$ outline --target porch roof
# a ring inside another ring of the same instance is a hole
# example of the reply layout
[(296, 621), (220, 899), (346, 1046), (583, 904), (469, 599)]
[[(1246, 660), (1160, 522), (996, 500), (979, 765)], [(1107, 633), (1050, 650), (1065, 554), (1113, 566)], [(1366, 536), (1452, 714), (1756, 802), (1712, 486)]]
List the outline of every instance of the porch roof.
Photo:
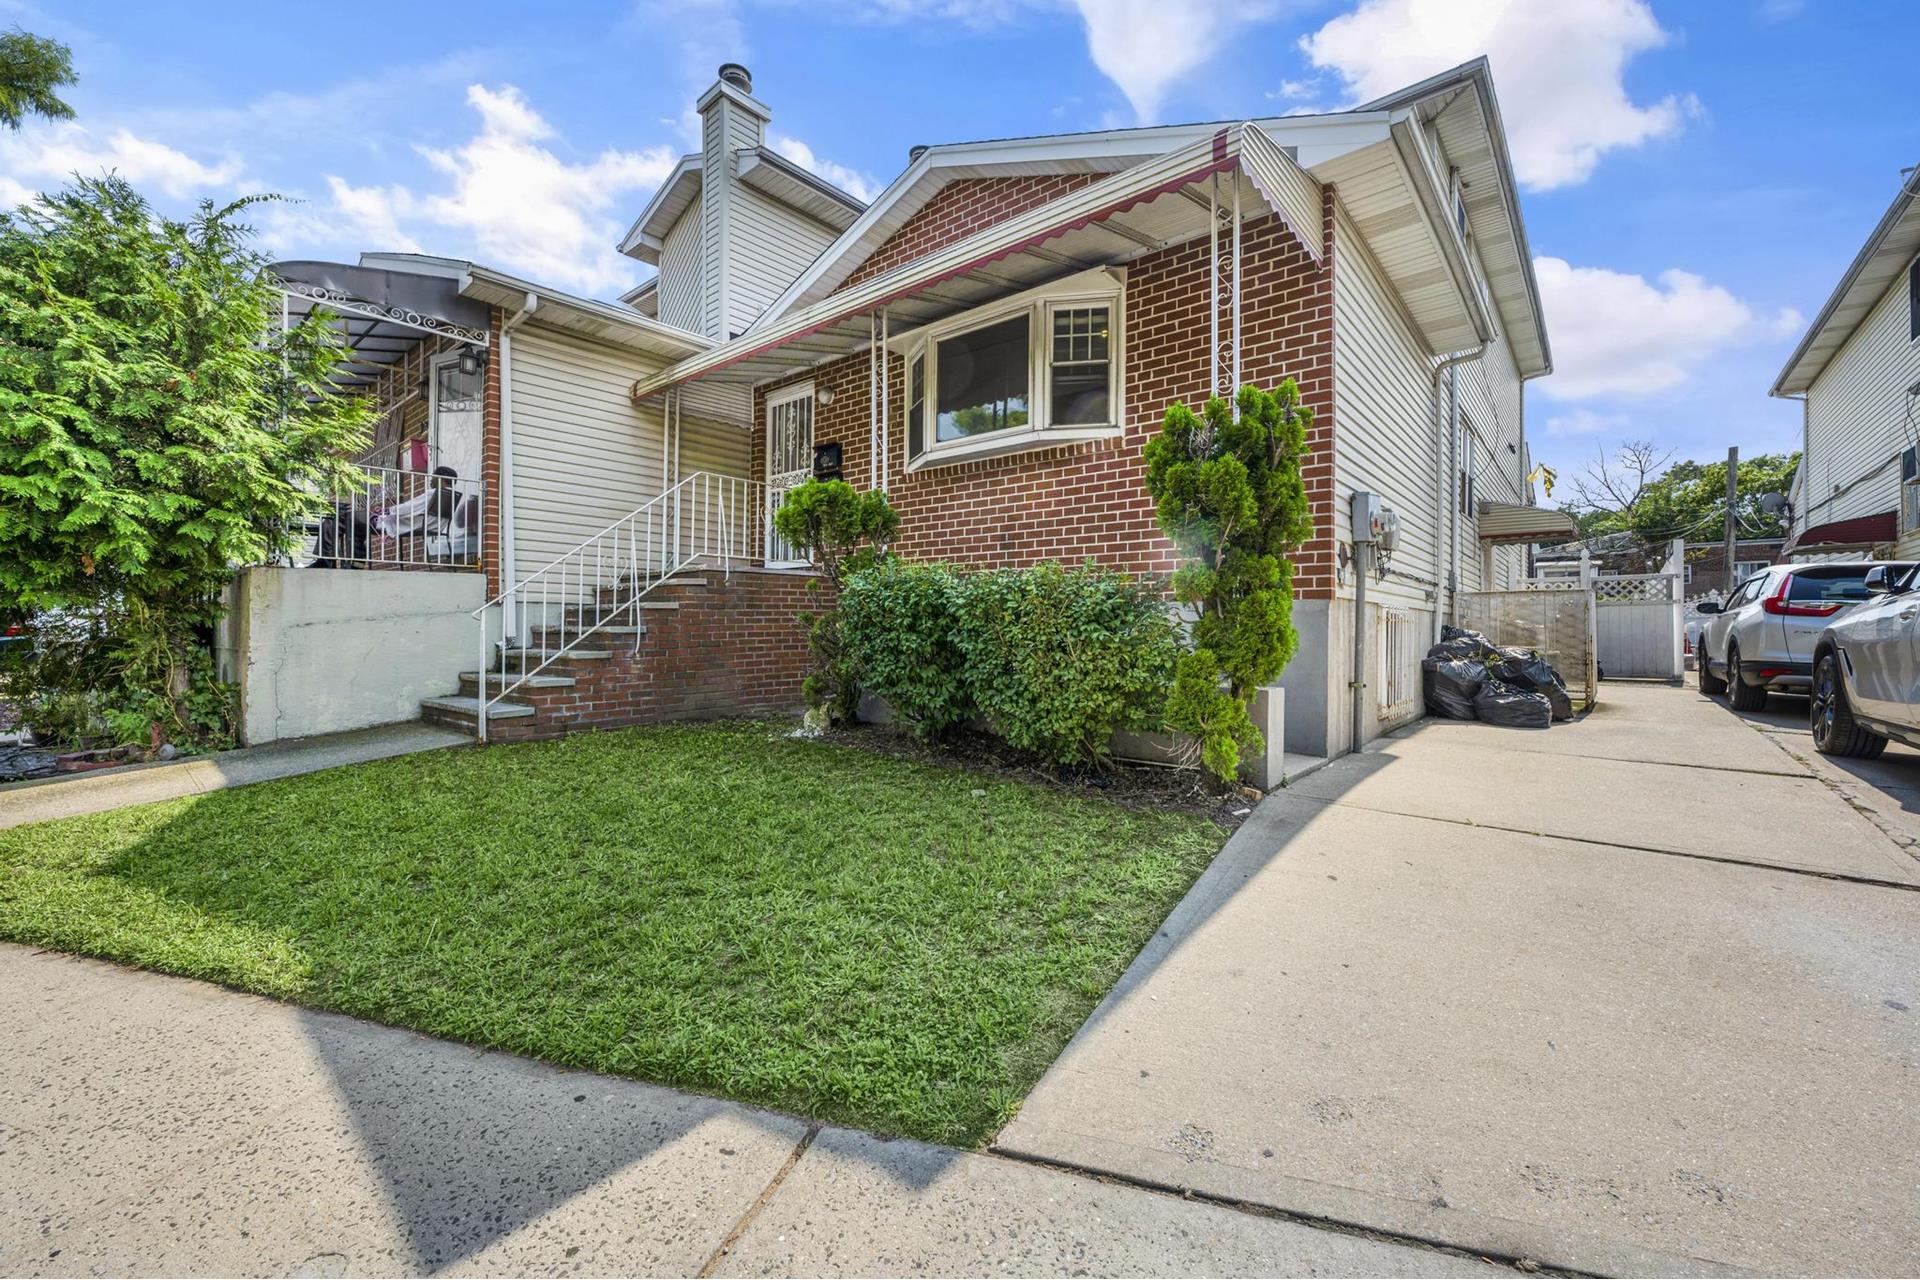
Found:
[(1573, 517), (1564, 511), (1502, 502), (1482, 501), (1478, 504), (1478, 529), (1480, 542), (1492, 545), (1556, 542), (1578, 533), (1578, 526)]
[(438, 334), (481, 347), (488, 346), (490, 311), (484, 303), (462, 296), (453, 280), (379, 265), (356, 265), (310, 260), (290, 260), (269, 265), (267, 272), (279, 281), (289, 322), (298, 324), (317, 308), (338, 314), (352, 356), (334, 371), (334, 381), (348, 388), (369, 385), (429, 334)]
[(1275, 213), (1317, 262), (1321, 253), (1320, 186), (1255, 124), (1229, 126), (941, 249), (792, 311), (773, 322), (632, 384), (636, 401), (695, 380), (750, 386), (855, 353), (871, 342), (870, 316), (886, 308), (891, 332), (902, 333), (1004, 296), (1089, 268), (1116, 265), (1208, 232), (1210, 180), (1224, 176), (1221, 200), (1230, 203), (1233, 183), (1239, 182), (1243, 216)]

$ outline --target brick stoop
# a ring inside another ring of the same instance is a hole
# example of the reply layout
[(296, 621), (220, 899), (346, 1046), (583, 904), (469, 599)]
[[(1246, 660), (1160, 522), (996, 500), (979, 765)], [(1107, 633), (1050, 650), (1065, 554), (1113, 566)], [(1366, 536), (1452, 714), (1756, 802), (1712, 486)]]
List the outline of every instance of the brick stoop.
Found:
[[(672, 721), (799, 713), (808, 658), (804, 632), (795, 615), (820, 605), (815, 573), (735, 567), (730, 576), (715, 572), (671, 578), (655, 586), (639, 604), (639, 622), (597, 628), (583, 642), (519, 685), (489, 712), (489, 741), (541, 740), (587, 731)], [(423, 720), (476, 733), (480, 672), (462, 672), (457, 695), (422, 700)], [(497, 658), (487, 683), (497, 689), (502, 678)], [(530, 650), (511, 652), (538, 660), (538, 634)], [(558, 644), (558, 635), (547, 633), (548, 644)]]

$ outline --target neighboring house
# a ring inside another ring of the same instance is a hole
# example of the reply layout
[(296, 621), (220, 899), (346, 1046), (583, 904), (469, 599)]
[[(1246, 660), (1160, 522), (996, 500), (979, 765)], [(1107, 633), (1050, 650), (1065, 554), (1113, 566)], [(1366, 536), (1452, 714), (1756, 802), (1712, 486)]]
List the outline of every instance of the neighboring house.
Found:
[(1920, 170), (1903, 172), (1900, 191), (1805, 334), (1771, 389), (1772, 395), (1803, 400), (1803, 456), (1792, 485), (1792, 520), (1786, 552), (1791, 559), (1920, 554), (1920, 256)]
[[(493, 633), (557, 659), (493, 705), (490, 735), (531, 736), (681, 714), (760, 710), (795, 697), (801, 564), (771, 533), (766, 513), (833, 453), (850, 483), (884, 487), (902, 516), (899, 551), (973, 566), (1095, 559), (1127, 570), (1163, 574), (1178, 563), (1144, 490), (1141, 450), (1170, 403), (1296, 377), (1315, 416), (1306, 480), (1317, 532), (1293, 559), (1299, 651), (1283, 679), (1287, 748), (1325, 756), (1421, 714), (1419, 659), (1461, 592), (1520, 583), (1527, 544), (1567, 538), (1572, 520), (1532, 506), (1521, 384), (1552, 364), (1490, 73), (1480, 60), (1350, 112), (916, 147), (904, 172), (868, 208), (765, 149), (769, 111), (734, 64), (700, 100), (704, 149), (682, 160), (619, 246), (659, 270), (620, 307), (569, 298), (462, 263), (371, 254), (362, 266), (438, 278), (489, 309), (480, 446), (489, 520), (480, 540), (490, 596), (508, 589)], [(1356, 622), (1349, 494), (1378, 492), (1400, 514), (1399, 546), (1367, 594), (1359, 733), (1349, 712)], [(611, 601), (629, 625), (569, 643), (560, 630)], [(736, 570), (655, 584), (664, 572), (721, 558)], [(434, 717), (473, 725), (476, 703), (435, 699)]]
[[(1629, 533), (1612, 533), (1573, 543), (1541, 548), (1535, 556), (1535, 575), (1546, 580), (1578, 580), (1583, 546), (1592, 572), (1598, 577), (1659, 573), (1670, 555), (1670, 544), (1646, 544)], [(1686, 543), (1682, 583), (1687, 597), (1702, 595), (1725, 586), (1725, 547), (1722, 541)], [(1784, 539), (1739, 539), (1735, 549), (1735, 582), (1783, 558)]]

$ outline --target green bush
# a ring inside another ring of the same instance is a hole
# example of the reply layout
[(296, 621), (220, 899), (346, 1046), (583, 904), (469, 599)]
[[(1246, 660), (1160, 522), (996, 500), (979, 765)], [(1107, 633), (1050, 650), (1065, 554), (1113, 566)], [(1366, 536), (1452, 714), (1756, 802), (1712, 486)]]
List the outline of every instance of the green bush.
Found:
[(966, 664), (966, 683), (975, 705), (995, 733), (1017, 748), (1032, 751), (1055, 763), (1105, 760), (1114, 731), (1157, 724), (1179, 652), (1175, 627), (1163, 602), (1149, 589), (1122, 574), (1090, 565), (1075, 570), (1047, 563), (1029, 570), (993, 570), (963, 579), (956, 640)]
[(965, 656), (957, 644), (958, 613), (965, 598), (965, 580), (947, 565), (889, 561), (847, 577), (840, 594), (841, 638), (861, 686), (881, 697), (924, 740), (939, 739), (971, 719), (975, 711), (967, 683)]

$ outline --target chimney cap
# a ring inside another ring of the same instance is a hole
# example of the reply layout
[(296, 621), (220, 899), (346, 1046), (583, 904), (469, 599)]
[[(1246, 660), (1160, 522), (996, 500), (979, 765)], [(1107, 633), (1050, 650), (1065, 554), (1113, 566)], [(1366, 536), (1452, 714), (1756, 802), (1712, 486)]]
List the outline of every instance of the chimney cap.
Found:
[(718, 78), (722, 81), (733, 85), (749, 95), (752, 91), (752, 84), (750, 72), (743, 64), (728, 62), (720, 65), (718, 69)]

